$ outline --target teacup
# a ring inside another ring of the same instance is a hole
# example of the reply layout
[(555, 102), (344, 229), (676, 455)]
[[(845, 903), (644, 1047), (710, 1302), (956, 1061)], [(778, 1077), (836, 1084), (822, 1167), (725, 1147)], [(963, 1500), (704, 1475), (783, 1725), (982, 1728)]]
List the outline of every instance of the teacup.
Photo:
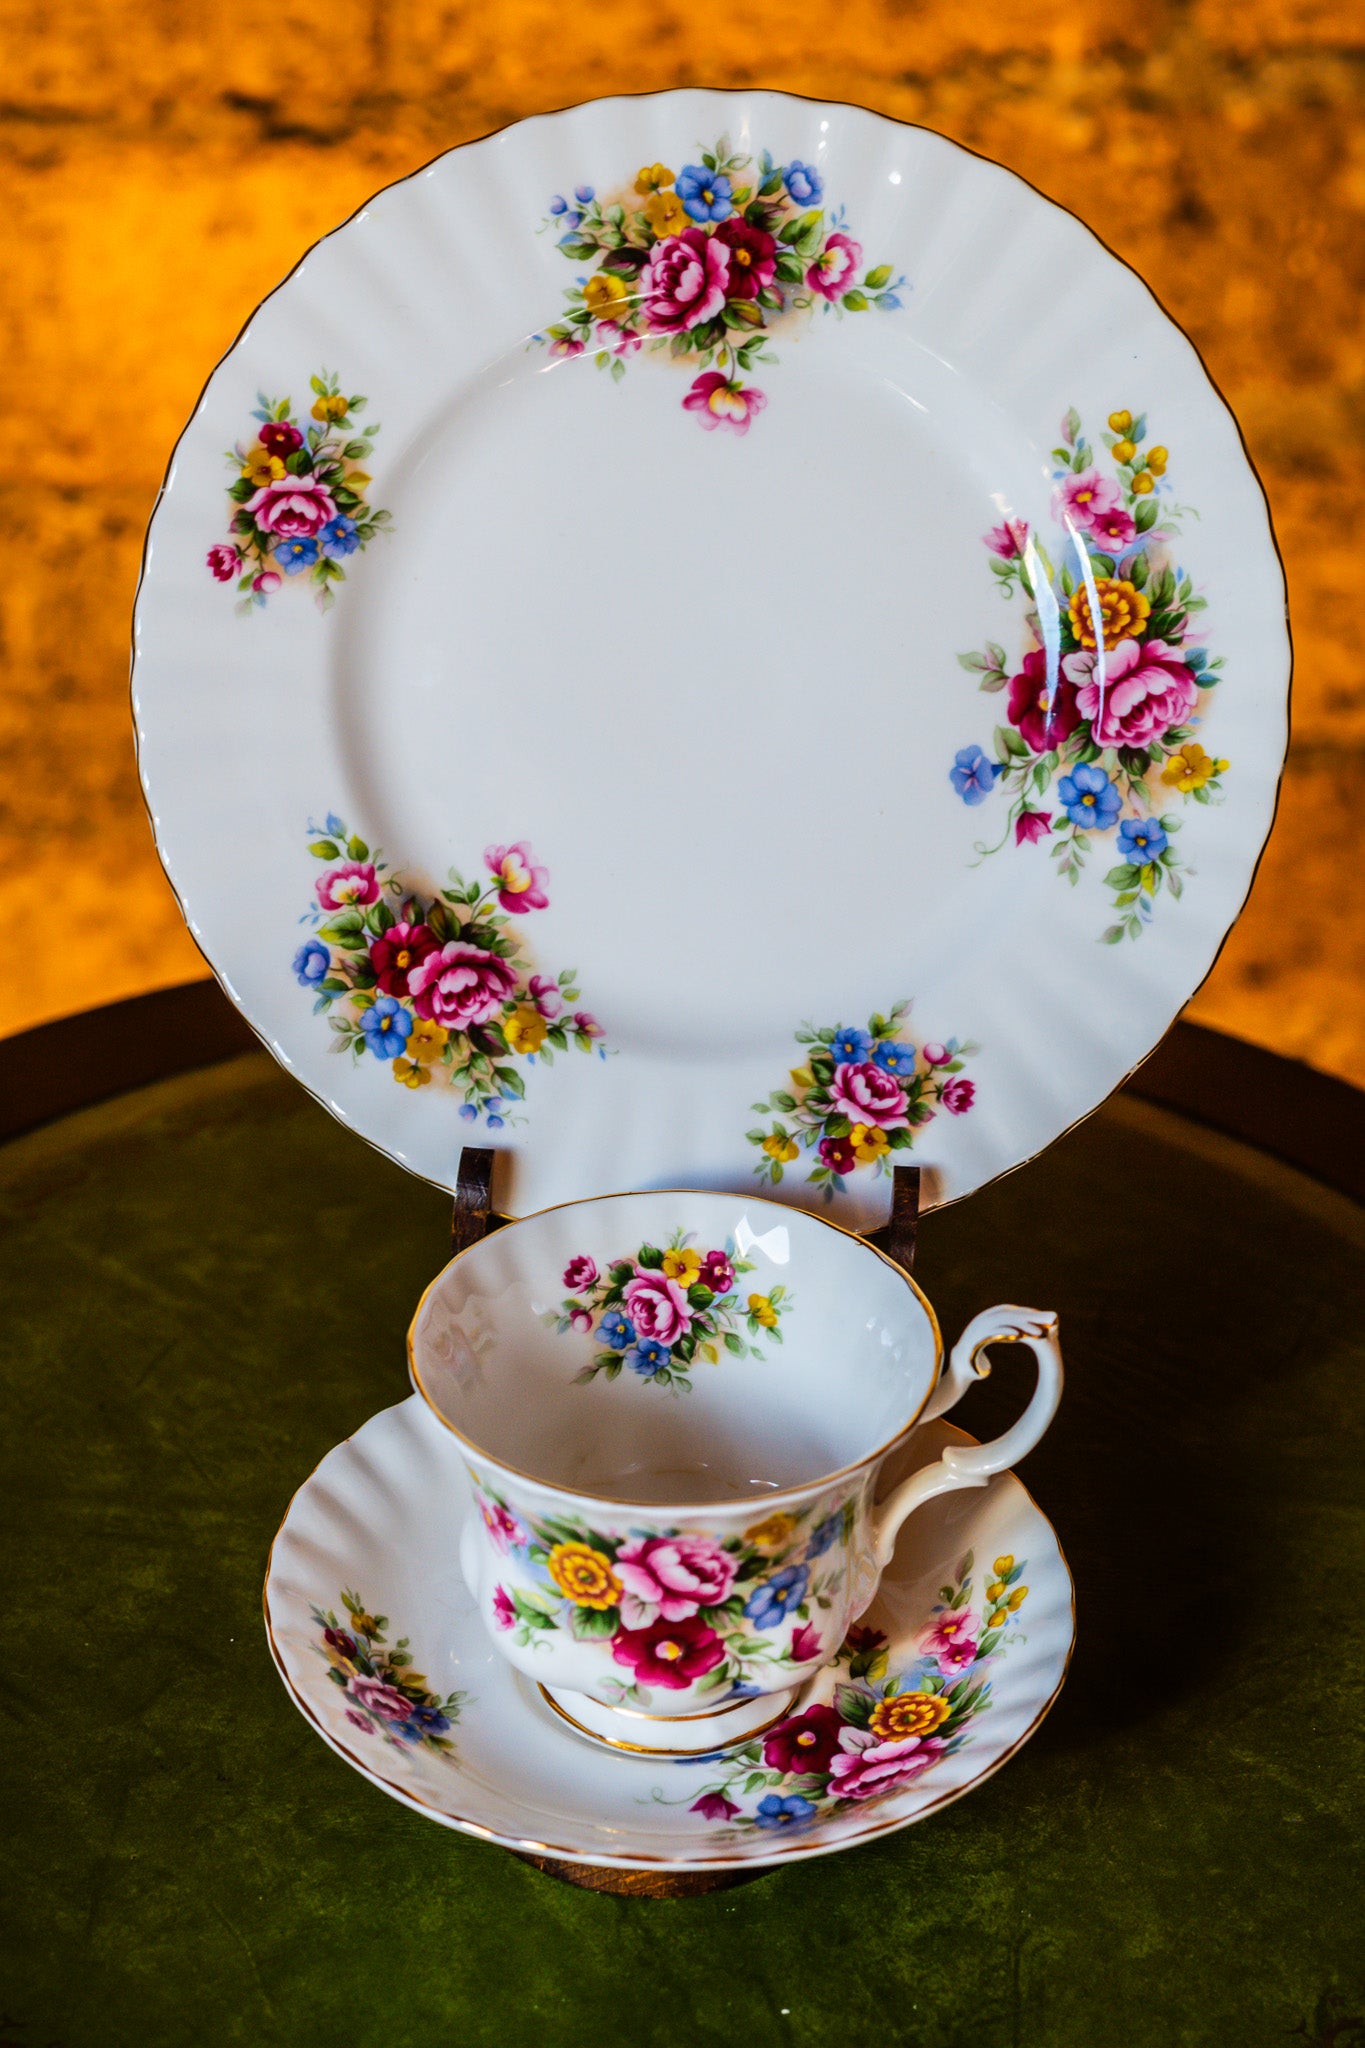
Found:
[[(455, 1257), (421, 1297), (408, 1340), (415, 1387), (462, 1446), (477, 1505), (462, 1534), (461, 1567), (495, 1645), (582, 1734), (645, 1755), (690, 1755), (749, 1739), (784, 1716), (872, 1598), (901, 1526), (918, 1505), (953, 1488), (980, 1486), (1030, 1451), (1054, 1417), (1063, 1377), (1053, 1315), (1001, 1306), (973, 1319), (946, 1364), (932, 1306), (902, 1268), (837, 1224), (767, 1201), (715, 1192), (608, 1196), (551, 1209), (504, 1226)], [(919, 1423), (944, 1414), (985, 1371), (984, 1347), (1022, 1341), (1037, 1357), (1038, 1383), (1023, 1417), (991, 1444), (952, 1447), (876, 1503), (878, 1474)]]

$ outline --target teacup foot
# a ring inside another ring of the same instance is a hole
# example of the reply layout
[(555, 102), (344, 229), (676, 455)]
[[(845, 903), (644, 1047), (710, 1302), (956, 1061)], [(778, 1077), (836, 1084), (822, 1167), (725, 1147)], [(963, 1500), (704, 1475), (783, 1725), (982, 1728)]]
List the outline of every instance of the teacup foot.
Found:
[(610, 1707), (584, 1694), (540, 1684), (538, 1690), (551, 1709), (577, 1733), (595, 1745), (648, 1758), (695, 1757), (729, 1749), (766, 1732), (788, 1716), (802, 1688), (733, 1701), (712, 1713), (673, 1717), (650, 1715), (639, 1710)]

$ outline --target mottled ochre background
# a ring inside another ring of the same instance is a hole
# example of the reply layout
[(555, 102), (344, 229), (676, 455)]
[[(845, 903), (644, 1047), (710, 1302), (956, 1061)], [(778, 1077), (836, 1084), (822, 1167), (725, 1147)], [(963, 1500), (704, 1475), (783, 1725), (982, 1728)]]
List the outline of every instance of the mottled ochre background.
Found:
[(1193, 338), (1237, 412), (1268, 488), (1288, 569), (1297, 649), (1294, 744), (1277, 827), (1246, 915), (1192, 1013), (1365, 1083), (1365, 926), (1354, 895), (1365, 860), (1365, 692), (1360, 644), (1365, 522), (1365, 122), (1365, 9), (1360, 0), (1150, 0), (1124, 10), (1045, 0), (1020, 8), (942, 0), (859, 0), (696, 9), (676, 0), (507, 0), (482, 6), (418, 0), (239, 0), (231, 9), (184, 0), (73, 0), (52, 9), (1, 0), (0, 161), (4, 183), (4, 422), (0, 858), (19, 889), (0, 993), (0, 1032), (203, 972), (155, 860), (137, 789), (127, 707), (127, 635), (142, 533), (169, 450), (208, 371), (252, 308), (310, 244), (374, 190), (443, 149), (524, 115), (615, 90), (759, 84), (850, 100), (935, 128), (996, 158), (1081, 215), (1145, 276)]

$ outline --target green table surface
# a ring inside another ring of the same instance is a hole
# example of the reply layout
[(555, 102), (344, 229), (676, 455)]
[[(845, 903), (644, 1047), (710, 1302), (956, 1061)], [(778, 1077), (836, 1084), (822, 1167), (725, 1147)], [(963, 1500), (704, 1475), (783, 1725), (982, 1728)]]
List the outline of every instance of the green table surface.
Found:
[[(564, 2044), (986, 2048), (1131, 2048), (1365, 2040), (1365, 1922), (1365, 1211), (1253, 1151), (1123, 1097), (1018, 1174), (924, 1224), (918, 1273), (950, 1332), (986, 1303), (1014, 1298), (1060, 1310), (1070, 1378), (1061, 1416), (1024, 1477), (1057, 1526), (1078, 1580), (1079, 1641), (1068, 1688), (1033, 1742), (983, 1790), (911, 1830), (708, 1897), (662, 1903), (579, 1892), (489, 1845), (440, 1829), (373, 1790), (321, 1744), (285, 1696), (265, 1648), (259, 1594), (268, 1547), (293, 1490), (332, 1445), (406, 1391), (403, 1334), (416, 1295), (443, 1259), (449, 1205), (336, 1125), (255, 1053), (73, 1116), (0, 1150), (5, 1422), (0, 1442), (5, 1559), (0, 2048), (138, 2044)], [(1005, 1372), (963, 1404), (966, 1427), (992, 1429), (1021, 1393)]]

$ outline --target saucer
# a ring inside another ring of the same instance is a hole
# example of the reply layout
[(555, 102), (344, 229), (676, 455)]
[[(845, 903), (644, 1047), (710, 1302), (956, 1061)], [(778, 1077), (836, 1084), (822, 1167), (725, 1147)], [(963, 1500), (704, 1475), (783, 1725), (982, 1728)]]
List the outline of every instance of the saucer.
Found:
[(1190, 345), (1135, 276), (1074, 219), (1010, 174), (940, 137), (854, 108), (771, 93), (686, 91), (572, 107), (454, 150), (377, 196), (302, 259), (217, 367), (177, 448), (150, 528), (135, 623), (134, 704), (141, 774), (158, 847), (192, 932), (232, 998), (286, 1068), (337, 1116), (410, 1170), (449, 1188), (467, 1141), (497, 1149), (496, 1207), (513, 1215), (628, 1187), (757, 1188), (863, 1230), (886, 1219), (895, 1164), (923, 1168), (922, 1207), (961, 1198), (1050, 1145), (1148, 1055), (1207, 972), (1242, 904), (1272, 818), (1285, 743), (1289, 655), (1283, 582), (1263, 498), (1232, 419)]
[[(682, 1762), (608, 1752), (578, 1732), (493, 1647), (465, 1589), (456, 1558), (471, 1497), (461, 1458), (417, 1396), (378, 1414), (324, 1459), (293, 1499), (271, 1551), (263, 1603), (272, 1656), (296, 1705), (328, 1746), (385, 1793), (441, 1824), (532, 1855), (628, 1871), (722, 1871), (827, 1854), (915, 1822), (990, 1778), (1036, 1730), (1061, 1689), (1075, 1636), (1072, 1580), (1051, 1525), (1013, 1475), (933, 1501), (915, 1513), (874, 1603), (788, 1720), (736, 1747)], [(972, 1438), (942, 1422), (918, 1431), (909, 1463), (916, 1465)]]

